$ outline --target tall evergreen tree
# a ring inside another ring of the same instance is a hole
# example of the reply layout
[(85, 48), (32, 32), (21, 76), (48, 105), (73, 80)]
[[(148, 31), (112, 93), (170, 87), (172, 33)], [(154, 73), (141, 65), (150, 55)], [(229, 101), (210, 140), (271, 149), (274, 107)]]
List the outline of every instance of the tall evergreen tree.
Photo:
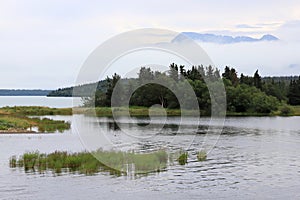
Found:
[(172, 63), (169, 67), (170, 68), (169, 71), (169, 77), (176, 81), (176, 83), (179, 79), (178, 74), (179, 76), (178, 72), (178, 68), (177, 64)]
[[(107, 90), (105, 94), (106, 96), (105, 100), (106, 98), (105, 105), (107, 106), (111, 106), (112, 103), (111, 99), (112, 101), (112, 95), (114, 91), (116, 84), (117, 86), (118, 81), (122, 78), (117, 74), (115, 73), (112, 77), (112, 78), (107, 77)], [(119, 86), (117, 91), (115, 91), (115, 92), (119, 93), (116, 95), (119, 96), (121, 99), (122, 93), (121, 95), (122, 90), (121, 92), (121, 87)], [(113, 102), (117, 105), (116, 106), (121, 106), (117, 104), (119, 104), (122, 102), (117, 100), (117, 98), (115, 102)]]
[(185, 66), (184, 65), (180, 65), (180, 79), (182, 79), (186, 77), (186, 70), (184, 68)]
[(230, 69), (227, 65), (224, 70), (224, 73), (222, 73), (222, 77), (227, 79), (230, 80)]
[(232, 85), (237, 86), (239, 82), (239, 79), (238, 79), (236, 70), (233, 68), (230, 69), (228, 66), (226, 66), (223, 75), (222, 73), (222, 77), (227, 79), (231, 81)]
[(256, 71), (253, 78), (254, 86), (259, 89), (262, 89), (262, 81), (260, 76), (258, 72), (258, 70), (256, 70)]
[(300, 105), (300, 75), (298, 80), (293, 80), (290, 82), (288, 96), (288, 100), (289, 104), (294, 105)]

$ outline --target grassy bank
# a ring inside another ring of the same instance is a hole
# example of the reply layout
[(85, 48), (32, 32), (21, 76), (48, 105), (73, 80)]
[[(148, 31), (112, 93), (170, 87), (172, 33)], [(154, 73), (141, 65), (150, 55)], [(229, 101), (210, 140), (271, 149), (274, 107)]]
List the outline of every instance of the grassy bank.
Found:
[(300, 116), (300, 106), (292, 106), (292, 115), (296, 116)]
[[(158, 108), (154, 108), (150, 109), (146, 107), (140, 107), (136, 106), (127, 108), (125, 107), (113, 107), (115, 108), (107, 107), (102, 107), (90, 108), (86, 107), (68, 108), (54, 108), (35, 106), (17, 106), (15, 107), (6, 107), (0, 108), (0, 114), (12, 115), (29, 116), (57, 115), (62, 115), (83, 114), (101, 117), (109, 117), (113, 116), (112, 109), (116, 115), (121, 116), (125, 116), (129, 112), (131, 116), (135, 117), (144, 116), (149, 116), (149, 112), (153, 116), (162, 116), (166, 114), (169, 116), (196, 116), (200, 114), (194, 110), (167, 109)], [(300, 116), (300, 106), (288, 106), (287, 105), (279, 107), (278, 111), (267, 113), (243, 112), (227, 112), (225, 116)], [(205, 113), (200, 113), (201, 116), (210, 116)]]
[(154, 108), (150, 109), (146, 107), (129, 107), (129, 109), (125, 107), (113, 107), (115, 108), (107, 107), (98, 107), (94, 108), (76, 108), (73, 110), (75, 115), (76, 114), (84, 114), (96, 116), (101, 117), (109, 117), (113, 116), (112, 109), (114, 113), (114, 114), (118, 116), (126, 116), (129, 111), (130, 116), (134, 117), (138, 117), (149, 116), (150, 113), (153, 116), (162, 116), (166, 115), (171, 116), (182, 116), (180, 115), (187, 116), (194, 116), (198, 114), (199, 115), (198, 113), (193, 110), (189, 110), (171, 109)]
[(0, 115), (0, 133), (33, 133), (36, 128), (38, 132), (55, 132), (57, 131), (62, 132), (65, 130), (70, 129), (70, 124), (64, 121), (60, 120), (53, 120), (46, 118), (31, 118), (24, 116), (4, 115)]
[(68, 115), (72, 114), (72, 108), (53, 108), (33, 106), (17, 106), (13, 107), (6, 107), (0, 108), (0, 133), (22, 133), (45, 132), (54, 132), (58, 131), (61, 132), (65, 130), (70, 129), (70, 124), (64, 121), (60, 120), (53, 120), (46, 118), (37, 118), (27, 117), (33, 115), (37, 116), (46, 115)]
[(27, 116), (34, 116), (53, 115), (72, 115), (72, 108), (53, 108), (37, 106), (16, 106), (12, 107), (4, 107), (0, 108), (0, 114), (9, 114)]
[[(114, 108), (106, 107), (98, 107), (94, 108), (80, 108), (74, 109), (75, 114), (80, 114), (95, 115), (99, 117), (111, 117), (112, 115), (112, 108), (114, 111), (116, 116), (124, 116), (129, 112), (132, 117), (146, 116), (150, 116), (149, 115), (150, 112), (152, 116), (164, 116), (165, 114), (168, 116), (195, 116), (200, 115), (196, 112), (198, 111), (190, 110), (170, 109), (168, 109), (156, 108), (149, 111), (149, 108), (143, 107), (130, 107), (129, 109), (124, 107), (118, 107)], [(283, 106), (279, 108), (279, 110), (274, 112), (268, 113), (245, 112), (228, 112), (227, 111), (226, 116), (262, 116), (300, 116), (300, 106), (284, 106)], [(204, 113), (201, 113), (200, 116), (211, 116)], [(286, 111), (286, 107), (290, 110)]]
[(58, 174), (63, 172), (70, 173), (77, 173), (91, 175), (100, 172), (108, 172), (117, 175), (125, 175), (131, 171), (134, 171), (134, 174), (143, 174), (151, 172), (158, 172), (166, 168), (168, 159), (168, 155), (166, 151), (160, 150), (156, 152), (140, 154), (131, 152), (107, 151), (98, 150), (90, 153), (89, 152), (71, 153), (58, 151), (48, 154), (44, 154), (37, 152), (33, 152), (25, 153), (17, 159), (14, 155), (10, 160), (10, 167), (13, 168), (19, 167), (20, 168), (24, 168), (25, 172), (36, 172), (43, 173), (48, 170)]
[[(62, 131), (70, 128), (70, 124), (63, 121), (52, 120), (48, 119), (30, 118), (28, 116), (58, 115), (86, 114), (87, 115), (102, 117), (109, 117), (113, 116), (112, 109), (115, 115), (120, 116), (125, 116), (129, 112), (132, 117), (138, 117), (149, 116), (150, 113), (153, 116), (162, 116), (166, 115), (171, 116), (195, 116), (199, 115), (197, 111), (191, 110), (170, 109), (154, 108), (150, 109), (145, 107), (130, 107), (129, 109), (125, 107), (117, 107), (113, 108), (107, 107), (85, 108), (54, 108), (34, 106), (17, 106), (13, 107), (6, 107), (0, 108), (0, 132), (4, 133), (5, 132), (11, 133), (16, 132), (32, 132), (32, 128), (37, 128), (38, 132), (49, 132)], [(227, 112), (226, 116), (300, 116), (300, 106), (289, 106), (286, 105), (279, 107), (278, 111), (268, 113), (255, 113), (243, 112), (241, 113)], [(200, 116), (206, 116), (203, 112)]]

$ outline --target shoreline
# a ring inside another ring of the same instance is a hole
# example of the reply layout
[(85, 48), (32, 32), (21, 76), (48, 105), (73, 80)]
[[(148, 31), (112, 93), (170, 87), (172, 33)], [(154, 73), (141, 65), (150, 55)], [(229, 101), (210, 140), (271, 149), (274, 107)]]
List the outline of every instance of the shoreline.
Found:
[(40, 132), (26, 130), (22, 130), (15, 129), (11, 130), (0, 130), (0, 135), (3, 134), (39, 134)]
[[(262, 113), (242, 112), (226, 112), (226, 117), (274, 117), (278, 116), (283, 117), (287, 117), (300, 116), (300, 106), (289, 106), (293, 110), (288, 114), (282, 114), (280, 110), (274, 112), (268, 113)], [(84, 114), (99, 117), (113, 117), (112, 110), (111, 112), (112, 107), (97, 107), (93, 108), (89, 107), (77, 107), (73, 109), (73, 114)], [(149, 117), (149, 108), (145, 107), (129, 107), (129, 109), (125, 107), (115, 107), (114, 110), (116, 116), (127, 116), (129, 111), (131, 117)], [(194, 116), (199, 116), (199, 114), (192, 110), (183, 110), (183, 112), (179, 109), (162, 109), (158, 108), (152, 110), (152, 116), (166, 116), (164, 115), (171, 116), (187, 116), (185, 117)], [(204, 113), (200, 113), (200, 116), (210, 117), (211, 115)]]
[[(71, 125), (64, 121), (58, 121), (47, 119), (38, 119), (30, 118), (30, 116), (40, 116), (69, 115), (69, 116), (78, 114), (96, 117), (127, 117), (129, 112), (131, 117), (149, 117), (149, 112), (154, 117), (166, 116), (171, 117), (181, 116), (186, 117), (212, 117), (206, 113), (198, 113), (198, 111), (192, 110), (169, 109), (159, 108), (150, 109), (146, 107), (128, 107), (130, 108), (122, 107), (84, 107), (62, 108), (53, 108), (34, 106), (28, 107), (24, 106), (18, 107), (6, 107), (0, 108), (0, 124), (2, 127), (0, 131), (0, 135), (9, 134), (53, 134), (64, 129), (69, 129)], [(270, 113), (257, 113), (245, 112), (241, 113), (231, 112), (226, 112), (225, 118), (228, 117), (289, 117), (300, 116), (300, 106), (288, 106), (291, 112), (283, 115), (281, 108), (284, 108), (284, 106), (275, 111)], [(30, 130), (29, 127), (33, 127), (36, 126), (42, 126), (42, 131)], [(56, 128), (64, 124), (64, 128)], [(113, 116), (112, 110), (115, 112)], [(220, 115), (221, 117), (225, 115)]]

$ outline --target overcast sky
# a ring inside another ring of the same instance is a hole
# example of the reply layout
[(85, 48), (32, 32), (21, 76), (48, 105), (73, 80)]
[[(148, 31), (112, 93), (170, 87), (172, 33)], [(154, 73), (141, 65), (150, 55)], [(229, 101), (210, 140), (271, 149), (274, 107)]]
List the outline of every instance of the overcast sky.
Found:
[(179, 32), (187, 31), (196, 32), (206, 32), (232, 36), (244, 35), (258, 38), (265, 34), (272, 34), (281, 39), (279, 42), (244, 43), (227, 45), (209, 44), (201, 44), (216, 65), (223, 69), (224, 65), (229, 65), (246, 74), (253, 74), (258, 68), (262, 75), (279, 75), (300, 74), (300, 1), (285, 1), (281, 0), (273, 1), (233, 1), (214, 0), (210, 1), (190, 0), (158, 0), (144, 1), (138, 0), (122, 1), (46, 0), (0, 0), (0, 67), (1, 71), (0, 88), (34, 88), (53, 89), (73, 85), (80, 68), (84, 61), (93, 50), (104, 41), (117, 34), (139, 28), (160, 28), (173, 30)]

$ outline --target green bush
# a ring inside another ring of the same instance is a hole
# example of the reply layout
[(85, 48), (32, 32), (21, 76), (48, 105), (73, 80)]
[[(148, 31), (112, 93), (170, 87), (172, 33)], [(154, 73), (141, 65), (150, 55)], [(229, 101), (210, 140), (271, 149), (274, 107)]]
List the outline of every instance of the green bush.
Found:
[(280, 115), (287, 116), (293, 113), (292, 109), (288, 106), (286, 105), (281, 108), (280, 109)]

